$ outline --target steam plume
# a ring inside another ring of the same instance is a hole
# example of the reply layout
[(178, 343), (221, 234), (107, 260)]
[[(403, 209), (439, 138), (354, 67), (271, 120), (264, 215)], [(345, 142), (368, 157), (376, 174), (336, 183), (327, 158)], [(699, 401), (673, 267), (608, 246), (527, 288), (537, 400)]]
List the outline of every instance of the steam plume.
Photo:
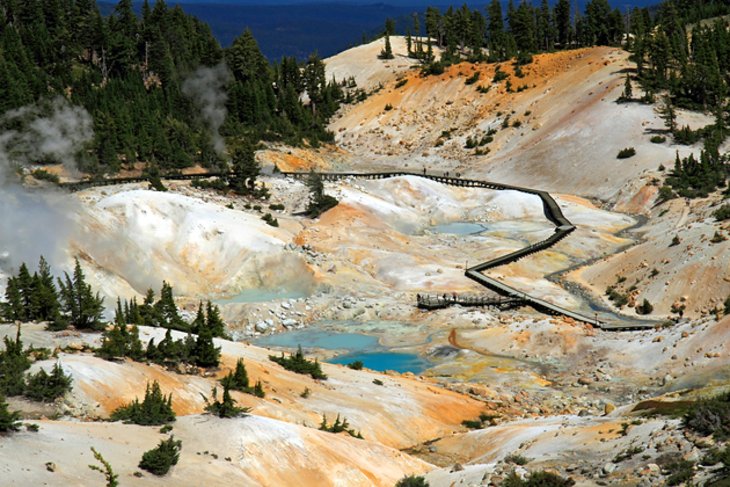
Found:
[(222, 62), (213, 67), (200, 67), (189, 77), (185, 80), (182, 86), (183, 93), (191, 99), (201, 111), (201, 117), (208, 126), (214, 150), (221, 156), (225, 150), (225, 143), (219, 131), (225, 120), (227, 111), (225, 104), (228, 99), (224, 87), (233, 78), (226, 64)]
[(6, 269), (15, 268), (22, 262), (35, 263), (42, 254), (53, 264), (65, 264), (66, 243), (75, 226), (73, 215), (77, 212), (73, 200), (59, 193), (47, 190), (37, 191), (29, 190), (18, 184), (13, 174), (35, 162), (46, 160), (61, 162), (70, 171), (76, 171), (76, 156), (93, 137), (92, 118), (83, 108), (73, 106), (61, 97), (43, 104), (28, 106), (7, 112), (0, 117), (0, 216), (0, 266)]

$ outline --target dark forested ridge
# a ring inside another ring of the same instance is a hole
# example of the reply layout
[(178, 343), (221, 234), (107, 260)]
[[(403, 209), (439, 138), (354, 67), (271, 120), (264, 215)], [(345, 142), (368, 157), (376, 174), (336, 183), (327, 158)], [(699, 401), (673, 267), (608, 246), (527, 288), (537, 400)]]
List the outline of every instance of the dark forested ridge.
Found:
[[(94, 0), (0, 0), (0, 111), (5, 112), (42, 101), (66, 97), (71, 104), (85, 107), (93, 119), (94, 139), (78, 153), (81, 169), (93, 172), (114, 172), (124, 164), (137, 161), (150, 162), (164, 169), (177, 169), (199, 163), (210, 166), (220, 162), (210, 137), (210, 125), (196, 105), (197, 91), (213, 89), (216, 84), (227, 94), (227, 116), (217, 128), (235, 144), (237, 138), (276, 140), (298, 143), (305, 139), (312, 143), (332, 138), (325, 128), (326, 121), (336, 108), (340, 92), (339, 87), (326, 83), (322, 62), (313, 56), (303, 65), (290, 57), (273, 66), (263, 57), (250, 31), (242, 33), (227, 50), (222, 49), (207, 25), (187, 14), (179, 7), (168, 7), (164, 1), (145, 2), (140, 16), (135, 15), (131, 0), (121, 0), (109, 16), (102, 16)], [(195, 74), (200, 67), (214, 67), (224, 60), (231, 70), (210, 70)], [(3, 117), (1, 129), (20, 122), (17, 117)], [(299, 98), (306, 89), (312, 102), (305, 106)], [(201, 78), (185, 93), (185, 80)]]

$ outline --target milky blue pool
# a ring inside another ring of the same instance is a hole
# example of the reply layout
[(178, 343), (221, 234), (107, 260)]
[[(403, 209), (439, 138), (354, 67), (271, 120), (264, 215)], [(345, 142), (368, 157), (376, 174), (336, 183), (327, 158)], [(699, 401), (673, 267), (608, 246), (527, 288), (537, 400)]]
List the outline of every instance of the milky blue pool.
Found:
[(267, 347), (278, 347), (294, 349), (301, 345), (303, 349), (343, 350), (345, 352), (328, 360), (329, 363), (345, 365), (358, 360), (363, 362), (365, 368), (380, 371), (393, 370), (401, 373), (410, 372), (417, 374), (422, 372), (431, 366), (430, 362), (416, 354), (395, 352), (387, 349), (380, 345), (377, 337), (358, 333), (342, 333), (318, 329), (304, 329), (262, 337), (254, 341), (255, 345)]

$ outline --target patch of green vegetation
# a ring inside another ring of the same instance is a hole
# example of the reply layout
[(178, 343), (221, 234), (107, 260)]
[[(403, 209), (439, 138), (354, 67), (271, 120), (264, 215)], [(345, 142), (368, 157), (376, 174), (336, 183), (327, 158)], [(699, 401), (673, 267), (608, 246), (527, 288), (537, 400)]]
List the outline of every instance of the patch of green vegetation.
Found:
[(257, 381), (253, 388), (249, 384), (249, 378), (242, 358), (239, 358), (236, 364), (235, 370), (230, 372), (220, 380), (221, 384), (228, 387), (229, 389), (238, 391), (253, 395), (260, 398), (266, 397), (261, 381)]
[(280, 365), (286, 369), (299, 374), (310, 375), (313, 379), (322, 380), (326, 380), (327, 376), (322, 372), (321, 367), (317, 359), (310, 361), (305, 358), (301, 346), (299, 346), (296, 353), (285, 357), (283, 351), (281, 356), (276, 356), (270, 355), (268, 359)]
[(650, 142), (657, 144), (660, 144), (665, 142), (666, 141), (666, 137), (659, 135), (655, 135), (650, 138)]
[(683, 423), (685, 427), (695, 432), (706, 436), (711, 435), (716, 439), (721, 441), (730, 438), (730, 393), (725, 393), (714, 397), (700, 400), (693, 404), (684, 416)]
[(502, 484), (502, 487), (569, 487), (575, 485), (575, 481), (570, 478), (564, 478), (551, 472), (543, 471), (538, 471), (534, 472), (531, 472), (528, 477), (523, 480), (514, 471), (507, 476)]
[(32, 374), (27, 377), (24, 396), (35, 401), (47, 402), (51, 402), (62, 396), (71, 389), (72, 380), (71, 376), (65, 374), (61, 366), (57, 363), (54, 365), (50, 374), (43, 369), (39, 370), (36, 374)]
[(176, 416), (172, 408), (172, 393), (167, 396), (163, 395), (158, 381), (154, 381), (152, 385), (147, 384), (144, 398), (142, 402), (136, 397), (133, 402), (118, 408), (111, 414), (110, 419), (114, 421), (123, 421), (126, 423), (142, 425), (163, 425), (167, 423), (175, 421)]
[(730, 219), (730, 204), (725, 204), (713, 212), (713, 217), (718, 221), (724, 221)]
[(474, 84), (479, 80), (480, 76), (480, 72), (476, 71), (470, 77), (465, 80), (465, 85), (469, 86)]
[(172, 466), (177, 465), (179, 458), (179, 453), (182, 445), (181, 441), (174, 439), (174, 435), (165, 440), (161, 440), (157, 447), (144, 453), (142, 459), (139, 464), (138, 467), (155, 475), (160, 476), (167, 474)]
[(205, 411), (215, 416), (222, 418), (233, 418), (245, 415), (250, 412), (250, 408), (244, 407), (238, 407), (235, 400), (231, 397), (229, 388), (224, 383), (224, 388), (222, 398), (221, 400), (218, 399), (217, 388), (212, 389), (211, 400), (204, 396), (203, 397), (206, 404)]
[(619, 151), (620, 152), (616, 155), (618, 159), (625, 159), (630, 158), (636, 155), (636, 150), (632, 147), (628, 147), (630, 148), (625, 148)]
[(334, 423), (328, 425), (326, 416), (324, 414), (322, 420), (318, 430), (334, 433), (346, 432), (347, 433), (354, 438), (363, 439), (363, 438), (360, 432), (354, 432), (356, 431), (348, 426), (350, 426), (346, 418), (340, 421), (340, 415), (338, 414)]

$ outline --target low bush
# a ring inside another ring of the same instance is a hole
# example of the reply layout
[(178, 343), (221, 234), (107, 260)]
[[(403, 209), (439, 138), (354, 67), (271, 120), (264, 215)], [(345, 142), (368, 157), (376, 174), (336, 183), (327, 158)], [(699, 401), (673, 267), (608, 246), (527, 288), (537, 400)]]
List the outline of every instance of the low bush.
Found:
[(344, 420), (340, 420), (340, 415), (338, 414), (334, 423), (328, 425), (326, 416), (324, 416), (320, 425), (319, 430), (334, 433), (347, 432), (351, 436), (355, 438), (362, 439), (363, 438), (360, 432), (355, 432), (355, 430), (349, 427), (350, 425), (345, 417)]
[(465, 84), (466, 85), (472, 85), (476, 83), (479, 79), (481, 74), (477, 71), (470, 76), (470, 77), (466, 79)]
[(644, 299), (642, 303), (635, 308), (637, 313), (641, 315), (647, 315), (652, 313), (653, 311), (653, 305), (646, 299)]
[(270, 360), (293, 372), (305, 375), (309, 375), (314, 379), (326, 380), (327, 376), (322, 371), (319, 362), (315, 359), (314, 361), (310, 361), (305, 358), (300, 345), (296, 353), (287, 357), (285, 357), (282, 351), (281, 356), (269, 356)]
[(408, 79), (403, 78), (405, 79), (398, 80), (396, 84), (395, 85), (395, 90), (404, 86), (408, 83)]
[(144, 453), (142, 459), (139, 464), (138, 467), (155, 475), (160, 476), (167, 474), (172, 466), (177, 465), (179, 458), (179, 453), (181, 449), (181, 441), (174, 439), (174, 435), (166, 440), (161, 440), (157, 447)]
[(51, 402), (62, 396), (71, 389), (72, 380), (71, 376), (65, 374), (60, 365), (57, 362), (49, 375), (43, 368), (35, 374), (28, 375), (24, 395), (30, 399), (45, 402)]
[(396, 482), (395, 487), (429, 487), (429, 483), (421, 476), (409, 475), (402, 478)]
[(564, 478), (554, 473), (545, 471), (539, 471), (533, 472), (523, 480), (514, 472), (507, 476), (507, 477), (501, 485), (504, 487), (569, 487), (575, 485), (575, 481), (570, 478)]
[(718, 221), (724, 221), (730, 219), (730, 204), (725, 204), (713, 212), (713, 217)]
[(685, 415), (683, 420), (685, 427), (695, 432), (706, 436), (712, 435), (718, 440), (724, 440), (730, 438), (730, 393), (726, 393), (712, 398), (701, 400), (694, 404)]
[(142, 425), (161, 425), (175, 421), (176, 416), (172, 408), (172, 394), (166, 396), (162, 394), (160, 386), (158, 382), (154, 381), (151, 387), (149, 382), (146, 387), (145, 397), (141, 403), (136, 397), (133, 402), (118, 408), (111, 414), (112, 421), (123, 421), (127, 423)]
[(660, 144), (665, 142), (666, 141), (666, 137), (659, 135), (655, 135), (650, 138), (651, 143)]
[(362, 370), (364, 365), (362, 361), (358, 360), (347, 364), (347, 367), (353, 370)]
[(206, 404), (205, 409), (208, 413), (221, 418), (232, 418), (244, 415), (250, 411), (250, 408), (240, 407), (236, 406), (236, 401), (232, 398), (228, 387), (224, 383), (224, 389), (222, 399), (218, 400), (216, 387), (213, 389), (211, 400), (205, 397), (204, 398)]
[(616, 155), (618, 159), (625, 159), (630, 158), (636, 155), (636, 150), (632, 147), (628, 147), (630, 148), (625, 148), (619, 151), (620, 152)]

